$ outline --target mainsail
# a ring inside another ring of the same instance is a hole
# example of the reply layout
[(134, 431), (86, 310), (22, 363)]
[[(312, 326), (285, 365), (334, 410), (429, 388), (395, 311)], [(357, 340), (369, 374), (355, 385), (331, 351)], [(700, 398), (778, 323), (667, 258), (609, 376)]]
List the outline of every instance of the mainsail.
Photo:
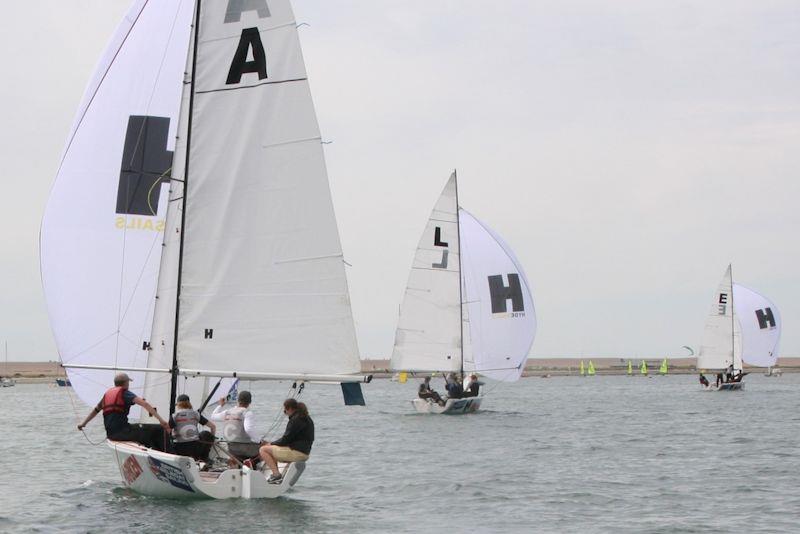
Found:
[[(64, 364), (105, 365), (121, 367), (147, 367), (153, 307), (160, 258), (179, 107), (193, 11), (193, 2), (159, 2), (136, 0), (118, 28), (87, 87), (65, 148), (43, 219), (40, 237), (41, 274), (50, 320), (60, 358)], [(84, 402), (95, 404), (111, 383), (114, 371), (68, 369), (68, 375), (76, 393)], [(134, 379), (132, 389), (141, 394), (143, 382), (141, 373), (130, 373)]]
[(416, 371), (456, 371), (475, 372), (498, 380), (513, 381), (519, 379), (536, 332), (536, 317), (528, 282), (520, 265), (510, 248), (497, 234), (468, 212), (458, 207), (456, 176), (453, 172), (432, 212), (417, 248), (400, 314), (391, 365), (393, 369)]
[[(271, 1), (266, 9), (245, 6), (232, 12), (224, 2), (204, 2), (200, 18), (195, 61), (186, 68), (193, 80), (184, 98), (187, 145), (179, 144), (178, 154), (189, 168), (175, 166), (185, 179), (184, 213), (170, 210), (153, 336), (160, 353), (151, 365), (166, 366), (174, 357), (179, 368), (296, 374), (352, 374), (361, 371), (342, 253), (324, 161), (320, 134), (313, 106), (295, 22), (289, 1)], [(182, 200), (184, 189), (179, 182), (172, 197)]]
[(776, 365), (777, 361), (781, 329), (781, 318), (777, 307), (768, 299), (753, 290), (734, 282), (733, 290), (735, 314), (741, 329), (742, 351), (741, 357), (744, 362), (754, 366), (769, 367)]
[(731, 365), (737, 370), (742, 370), (741, 341), (738, 322), (735, 321), (733, 299), (731, 266), (729, 265), (722, 279), (714, 296), (709, 314), (706, 320), (703, 338), (697, 361), (697, 368), (703, 370), (725, 370)]
[(417, 247), (413, 261), (399, 317), (391, 363), (393, 369), (411, 371), (457, 371), (461, 369), (462, 332), (460, 280), (460, 256), (456, 185), (456, 176), (453, 172), (431, 213)]

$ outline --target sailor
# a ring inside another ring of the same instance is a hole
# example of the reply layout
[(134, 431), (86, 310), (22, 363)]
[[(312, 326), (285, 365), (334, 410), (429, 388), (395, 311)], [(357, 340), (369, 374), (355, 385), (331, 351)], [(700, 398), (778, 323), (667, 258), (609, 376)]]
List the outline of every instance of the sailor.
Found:
[[(173, 429), (174, 445), (173, 449), (175, 454), (192, 457), (196, 460), (208, 462), (208, 455), (213, 444), (217, 426), (197, 411), (193, 409), (188, 395), (182, 394), (177, 397), (176, 412), (169, 417), (169, 426)], [(199, 432), (198, 425), (206, 425), (211, 431)]]
[(462, 397), (463, 392), (463, 387), (460, 381), (457, 377), (456, 374), (451, 372), (448, 375), (446, 379), (446, 388), (449, 398), (457, 399)]
[(718, 389), (720, 386), (723, 382), (723, 375), (721, 372), (716, 374), (716, 381), (715, 385)]
[(238, 460), (243, 461), (257, 457), (259, 453), (260, 439), (255, 429), (254, 412), (249, 408), (252, 398), (250, 391), (242, 391), (238, 393), (237, 406), (225, 409), (226, 397), (221, 398), (210, 418), (215, 421), (224, 421), (223, 435), (228, 444), (229, 453)]
[(708, 380), (704, 375), (703, 373), (700, 373), (699, 377), (699, 381), (703, 387), (708, 387), (711, 385), (710, 384)]
[(485, 383), (478, 381), (477, 374), (471, 374), (467, 380), (464, 385), (464, 390), (463, 397), (478, 397), (480, 388)]
[[(169, 425), (147, 401), (139, 397), (129, 390), (129, 386), (132, 379), (125, 373), (118, 373), (114, 379), (114, 387), (107, 390), (102, 399), (77, 428), (81, 431), (96, 415), (102, 412), (107, 438), (114, 441), (133, 441), (157, 450), (164, 450), (166, 436), (162, 430), (170, 431)], [(129, 424), (128, 419), (130, 407), (135, 404), (141, 406), (149, 416), (154, 417), (158, 420), (160, 425), (150, 424)]]
[(423, 383), (421, 383), (418, 390), (418, 394), (419, 398), (424, 399), (429, 399), (444, 407), (445, 402), (438, 393), (431, 388), (430, 383), (431, 377), (425, 377)]
[(308, 413), (306, 405), (293, 399), (286, 399), (283, 404), (283, 410), (289, 419), (283, 436), (277, 440), (262, 446), (259, 452), (261, 458), (273, 473), (267, 481), (272, 484), (278, 484), (282, 482), (283, 476), (278, 469), (277, 462), (292, 462), (307, 461), (314, 441), (314, 423)]

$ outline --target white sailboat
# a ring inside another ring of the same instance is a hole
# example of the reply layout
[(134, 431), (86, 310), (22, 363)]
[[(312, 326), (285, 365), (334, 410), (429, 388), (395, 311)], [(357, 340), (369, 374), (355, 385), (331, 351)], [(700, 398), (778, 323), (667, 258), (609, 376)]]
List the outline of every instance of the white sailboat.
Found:
[(777, 359), (781, 325), (780, 315), (776, 306), (765, 297), (750, 289), (733, 282), (732, 269), (729, 265), (715, 294), (711, 309), (706, 321), (702, 344), (696, 366), (702, 373), (709, 372), (725, 376), (731, 374), (738, 380), (721, 382), (718, 380), (711, 383), (710, 388), (722, 390), (740, 390), (744, 388), (743, 377), (743, 363), (758, 366), (769, 367), (775, 365)]
[(15, 386), (15, 380), (9, 375), (8, 364), (8, 344), (5, 340), (5, 376), (0, 377), (0, 387), (10, 387)]
[[(177, 393), (203, 400), (214, 386), (227, 390), (223, 379), (314, 381), (341, 384), (349, 403), (360, 403), (360, 363), (339, 237), (326, 173), (320, 134), (289, 0), (161, 2), (136, 0), (115, 34), (88, 87), (71, 132), (42, 222), (40, 242), (42, 278), (52, 327), (63, 364), (78, 396), (90, 406), (99, 400), (117, 371), (126, 371), (134, 378), (132, 390), (160, 409), (173, 412)], [(193, 459), (157, 451), (135, 444), (109, 441), (125, 485), (142, 494), (171, 497), (251, 498), (280, 496), (295, 484), (306, 463), (283, 464), (284, 482), (271, 486), (261, 472), (244, 468), (202, 473)], [(130, 416), (154, 422), (133, 408)]]
[[(440, 373), (477, 374), (501, 381), (517, 381), (521, 375), (536, 333), (536, 319), (533, 300), (523, 269), (507, 244), (496, 234), (458, 204), (456, 172), (453, 172), (433, 210), (417, 247), (399, 317), (391, 363), (392, 370), (400, 372), (407, 371), (422, 374)], [(480, 407), (482, 397), (448, 398), (443, 406), (431, 400), (417, 398), (411, 402), (419, 413), (454, 414), (473, 412)]]

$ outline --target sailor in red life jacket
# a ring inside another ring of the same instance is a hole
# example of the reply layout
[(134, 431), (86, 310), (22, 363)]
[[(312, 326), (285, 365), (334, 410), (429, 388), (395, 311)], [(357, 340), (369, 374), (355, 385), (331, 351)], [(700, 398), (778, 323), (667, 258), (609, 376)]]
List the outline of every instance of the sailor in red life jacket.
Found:
[[(125, 373), (120, 373), (115, 376), (114, 381), (115, 386), (107, 391), (99, 403), (78, 427), (81, 431), (96, 415), (102, 412), (106, 431), (108, 439), (116, 441), (133, 441), (158, 450), (163, 450), (166, 441), (164, 431), (170, 432), (169, 425), (146, 400), (139, 397), (129, 390), (131, 378)], [(156, 418), (161, 425), (149, 424), (129, 424), (128, 419), (129, 408), (134, 404), (141, 406), (150, 416)]]

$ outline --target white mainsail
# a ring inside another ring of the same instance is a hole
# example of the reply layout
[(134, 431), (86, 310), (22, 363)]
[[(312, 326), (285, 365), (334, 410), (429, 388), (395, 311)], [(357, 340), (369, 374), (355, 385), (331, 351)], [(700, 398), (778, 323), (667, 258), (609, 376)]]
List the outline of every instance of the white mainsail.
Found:
[(465, 355), (464, 367), (467, 372), (473, 371), (497, 380), (514, 381), (520, 377), (535, 337), (537, 324), (533, 300), (525, 273), (510, 247), (493, 231), (464, 209), (460, 209), (460, 220), (462, 256), (461, 266), (464, 283), (464, 302), (467, 309), (471, 352)]
[[(187, 136), (190, 141), (186, 188), (178, 325), (177, 361), (180, 368), (249, 372), (347, 374), (360, 373), (360, 363), (340, 242), (325, 168), (320, 135), (305, 70), (294, 18), (288, 1), (270, 1), (266, 10), (242, 4), (239, 11), (228, 10), (226, 2), (206, 2), (202, 5), (194, 82), (193, 109)], [(171, 360), (176, 298), (179, 238), (167, 240), (156, 314), (160, 362)], [(181, 222), (177, 216), (169, 221), (170, 235), (179, 237)]]
[(731, 266), (729, 265), (715, 293), (710, 311), (706, 321), (700, 350), (697, 360), (697, 368), (703, 370), (725, 370), (732, 364), (737, 371), (742, 369), (741, 335), (739, 325), (735, 320), (734, 311)]
[(458, 223), (456, 185), (456, 177), (454, 172), (450, 177), (432, 211), (417, 247), (399, 317), (391, 363), (393, 369), (408, 371), (459, 371), (462, 366), (462, 338)]
[(751, 289), (734, 282), (733, 287), (734, 305), (736, 316), (740, 326), (742, 335), (742, 360), (751, 365), (766, 367), (776, 366), (781, 329), (781, 320), (778, 308), (768, 299)]
[(536, 319), (533, 301), (525, 274), (510, 248), (500, 237), (468, 212), (458, 208), (456, 175), (452, 174), (434, 208), (418, 245), (400, 313), (391, 364), (392, 369), (408, 371), (459, 371), (475, 372), (498, 380), (513, 381), (520, 377), (536, 333)]
[[(42, 222), (40, 238), (41, 273), (50, 321), (60, 357), (64, 364), (105, 365), (121, 367), (147, 367), (145, 343), (149, 342), (169, 181), (193, 8), (193, 2), (157, 2), (141, 0), (134, 2), (106, 50), (85, 93), (68, 139)], [(75, 391), (84, 402), (94, 404), (112, 383), (113, 371), (69, 369), (68, 374)], [(142, 392), (142, 373), (130, 373), (134, 379), (132, 390)]]

